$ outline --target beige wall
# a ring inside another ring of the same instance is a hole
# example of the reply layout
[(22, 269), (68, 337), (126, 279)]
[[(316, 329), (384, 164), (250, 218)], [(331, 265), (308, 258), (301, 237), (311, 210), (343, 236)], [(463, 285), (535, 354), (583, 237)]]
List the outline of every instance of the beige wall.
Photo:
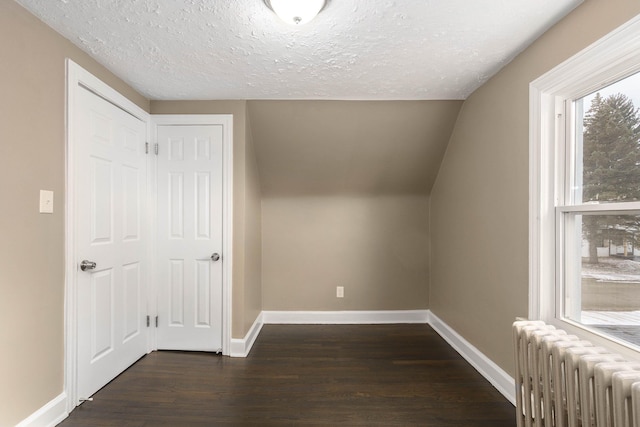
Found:
[(238, 337), (243, 337), (247, 333), (262, 310), (263, 304), (262, 298), (263, 294), (262, 285), (262, 225), (261, 184), (252, 133), (250, 125), (250, 119), (248, 111), (246, 117), (245, 182), (244, 203), (245, 207), (244, 228), (244, 264), (245, 268), (244, 281), (244, 309), (242, 334)]
[(260, 185), (250, 131), (247, 124), (246, 101), (237, 100), (227, 101), (151, 101), (150, 108), (152, 114), (232, 114), (234, 146), (233, 153), (233, 185), (234, 189), (233, 200), (233, 243), (232, 338), (243, 338), (261, 310), (260, 253)]
[(325, 196), (360, 194), (378, 195), (413, 194), (429, 194), (436, 176), (460, 108), (463, 101), (329, 101), (295, 100), (283, 101), (251, 100), (248, 104), (264, 197)]
[[(458, 101), (254, 101), (248, 103), (260, 172), (262, 191), (263, 302), (265, 310), (399, 310), (428, 308), (429, 267), (428, 196), (462, 103)], [(345, 298), (336, 298), (336, 286), (345, 286)]]
[[(148, 101), (14, 2), (0, 0), (0, 127), (2, 134), (0, 154), (0, 278), (0, 341), (3, 350), (0, 356), (0, 426), (14, 425), (63, 392), (64, 328), (64, 226), (65, 134), (65, 58), (69, 57), (143, 108), (148, 111)], [(38, 214), (39, 189), (54, 190), (54, 215)]]
[[(428, 200), (426, 196), (328, 196), (324, 197), (279, 197), (263, 199), (263, 298), (265, 310), (399, 310), (428, 308)], [(336, 286), (344, 286), (345, 298), (336, 298)]]
[(516, 316), (528, 316), (528, 86), (530, 82), (640, 12), (640, 3), (632, 0), (589, 0), (546, 33), (497, 75), (475, 92), (463, 105), (432, 193), (431, 208), (431, 310), (505, 370), (513, 374), (510, 326)]

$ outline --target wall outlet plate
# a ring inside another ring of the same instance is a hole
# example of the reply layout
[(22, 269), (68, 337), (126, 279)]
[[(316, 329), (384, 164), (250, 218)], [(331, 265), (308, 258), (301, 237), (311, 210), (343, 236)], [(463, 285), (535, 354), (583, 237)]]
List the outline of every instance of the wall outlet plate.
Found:
[(339, 298), (343, 298), (344, 296), (344, 287), (342, 286), (337, 286), (336, 291), (336, 297)]

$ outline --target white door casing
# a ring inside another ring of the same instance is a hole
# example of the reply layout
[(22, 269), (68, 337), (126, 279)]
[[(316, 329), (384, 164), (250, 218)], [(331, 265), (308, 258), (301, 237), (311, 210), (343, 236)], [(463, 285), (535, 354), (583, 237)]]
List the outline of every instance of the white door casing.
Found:
[[(210, 266), (214, 272), (216, 268), (221, 268), (222, 282), (221, 290), (222, 294), (222, 330), (221, 339), (222, 355), (231, 355), (232, 277), (233, 205), (233, 115), (220, 114), (177, 115), (173, 114), (151, 115), (153, 138), (154, 142), (158, 143), (158, 132), (161, 127), (201, 127), (212, 127), (222, 132), (221, 152), (222, 160), (221, 164), (222, 170), (221, 176), (222, 182), (222, 227), (220, 260)], [(158, 326), (161, 326), (163, 321), (161, 311), (156, 305), (160, 302), (160, 285), (162, 278), (159, 272), (160, 255), (161, 251), (159, 241), (158, 224), (154, 224), (154, 232), (152, 236), (154, 252), (151, 278), (157, 292), (157, 298), (150, 302), (156, 309), (152, 311), (159, 314)], [(215, 252), (214, 247), (207, 247), (206, 251), (202, 250), (203, 254), (197, 254), (201, 267), (206, 257), (211, 262), (210, 256)], [(156, 198), (154, 204), (157, 210), (159, 196), (162, 190), (157, 189), (154, 193)], [(160, 144), (158, 159), (167, 150)], [(154, 168), (153, 183), (158, 181), (158, 173)], [(161, 332), (157, 332), (155, 336), (155, 348), (159, 348), (157, 339)], [(214, 351), (219, 350), (219, 345), (208, 345)], [(210, 339), (208, 333), (201, 331), (206, 340)], [(153, 167), (159, 166), (158, 162), (154, 162)], [(211, 167), (206, 163), (206, 170)], [(161, 222), (159, 217), (156, 222)]]
[(222, 351), (222, 318), (223, 297), (222, 286), (224, 259), (222, 242), (223, 211), (222, 206), (223, 190), (222, 171), (224, 125), (157, 125), (158, 154), (157, 159), (157, 252), (158, 316), (157, 349), (205, 351)]

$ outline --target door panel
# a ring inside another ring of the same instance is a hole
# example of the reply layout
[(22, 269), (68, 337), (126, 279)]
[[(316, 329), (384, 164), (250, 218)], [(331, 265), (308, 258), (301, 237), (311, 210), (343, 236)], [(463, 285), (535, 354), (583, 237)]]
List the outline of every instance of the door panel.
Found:
[(113, 269), (106, 269), (92, 274), (90, 283), (91, 291), (90, 295), (91, 301), (91, 313), (90, 318), (91, 324), (91, 350), (89, 363), (93, 363), (103, 355), (114, 350), (113, 338), (113, 280)]
[(158, 268), (159, 286), (158, 309), (159, 322), (157, 333), (159, 349), (206, 351), (221, 351), (222, 344), (222, 259), (216, 262), (211, 259), (212, 253), (222, 253), (222, 125), (194, 126), (158, 126), (159, 153), (158, 158)]
[(141, 232), (145, 214), (146, 184), (145, 123), (86, 90), (80, 88), (77, 92), (77, 119), (75, 123), (75, 152), (76, 194), (75, 205), (77, 220), (75, 232), (77, 263), (84, 259), (96, 262), (96, 268), (84, 271), (78, 270), (77, 278), (78, 354), (78, 396), (86, 399), (146, 353), (147, 338), (146, 325), (146, 311), (147, 237)]

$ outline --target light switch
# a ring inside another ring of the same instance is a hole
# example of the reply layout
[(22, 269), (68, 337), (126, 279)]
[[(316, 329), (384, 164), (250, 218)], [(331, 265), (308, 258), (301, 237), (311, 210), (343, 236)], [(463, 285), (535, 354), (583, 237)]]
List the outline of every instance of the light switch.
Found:
[(53, 191), (44, 190), (40, 190), (40, 201), (39, 205), (40, 209), (39, 208), (40, 213), (53, 213), (53, 199), (54, 195)]

